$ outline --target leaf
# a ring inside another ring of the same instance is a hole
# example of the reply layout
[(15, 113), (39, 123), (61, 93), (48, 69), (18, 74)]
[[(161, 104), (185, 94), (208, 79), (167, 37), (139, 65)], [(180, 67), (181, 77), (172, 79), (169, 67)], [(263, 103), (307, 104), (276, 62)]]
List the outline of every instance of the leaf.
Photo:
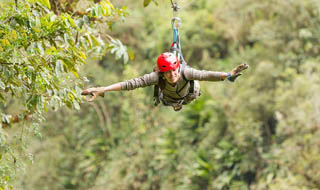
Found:
[(5, 85), (2, 81), (1, 79), (0, 81), (0, 89), (4, 89), (3, 90), (5, 89)]
[(66, 32), (64, 35), (64, 40), (67, 45), (70, 45), (69, 42), (70, 37)]
[(64, 64), (66, 69), (68, 70), (74, 67), (74, 64), (71, 59), (70, 61), (70, 58), (66, 58), (68, 57), (64, 58), (63, 57), (63, 62)]
[(74, 101), (74, 96), (70, 91), (68, 94), (68, 98), (72, 101)]
[(92, 8), (90, 12), (90, 16), (93, 17), (95, 17), (97, 15), (96, 10), (97, 9)]
[(4, 105), (6, 102), (6, 100), (2, 94), (0, 92), (0, 100)]
[(77, 101), (73, 101), (73, 105), (76, 110), (80, 110), (80, 106), (78, 102)]
[(35, 0), (28, 0), (29, 3), (35, 3), (37, 1)]
[(91, 42), (92, 42), (94, 46), (99, 46), (100, 44), (98, 40), (92, 35), (88, 36), (91, 38)]
[(90, 48), (91, 48), (93, 44), (92, 45), (92, 40), (89, 35), (89, 34), (85, 36), (82, 36), (85, 38), (88, 43)]
[(10, 120), (12, 116), (10, 115), (8, 115), (2, 114), (2, 122), (10, 124)]
[(115, 9), (111, 2), (108, 0), (106, 0), (102, 2), (106, 2), (112, 9)]
[(111, 53), (116, 55), (116, 59), (120, 59), (122, 56), (124, 60), (124, 63), (128, 63), (127, 62), (129, 58), (127, 51), (127, 50), (126, 46), (123, 45), (120, 40), (111, 40), (111, 46), (110, 44), (111, 49)]
[(128, 51), (129, 59), (132, 60), (133, 60), (135, 56), (133, 50), (131, 49), (126, 50)]
[(124, 53), (123, 56), (124, 64), (127, 64), (129, 60), (129, 57), (127, 53)]
[(82, 59), (86, 59), (86, 57), (85, 53), (84, 53), (80, 51), (79, 54)]
[(104, 1), (103, 1), (100, 3), (101, 5), (104, 10), (104, 16), (110, 16), (111, 15), (111, 11), (109, 11), (110, 6)]
[(51, 9), (51, 5), (49, 0), (39, 0), (38, 2), (43, 5), (50, 9)]
[(72, 71), (72, 73), (76, 76), (74, 77), (79, 78), (79, 76), (77, 72), (76, 71)]
[(159, 4), (157, 0), (153, 0), (153, 1), (158, 7)]
[(96, 9), (97, 16), (99, 17), (104, 15), (104, 12), (105, 8), (104, 10), (102, 6), (97, 6)]
[(58, 75), (56, 76), (60, 76), (61, 73), (64, 72), (63, 66), (63, 62), (61, 60), (57, 60), (55, 68), (55, 73)]
[(209, 163), (205, 161), (198, 157), (197, 160), (197, 161), (200, 165), (200, 166), (204, 168), (209, 169), (211, 168)]
[(68, 101), (64, 103), (66, 104), (66, 106), (70, 109), (72, 109), (73, 108), (71, 103)]
[(53, 14), (50, 16), (50, 22), (55, 22), (57, 18), (57, 15)]
[(146, 7), (150, 4), (152, 0), (144, 0), (144, 4), (143, 2), (144, 7)]
[(76, 22), (77, 26), (81, 29), (84, 24), (84, 19), (80, 19), (76, 20)]
[(71, 17), (68, 17), (68, 20), (72, 27), (76, 28), (77, 26), (74, 21)]
[(88, 15), (84, 15), (83, 18), (84, 23), (89, 24), (90, 22), (90, 17), (89, 19)]
[(209, 175), (208, 171), (204, 170), (197, 170), (197, 175), (201, 177), (208, 177)]
[(82, 90), (80, 87), (76, 86), (75, 87), (76, 92), (80, 97)]
[(42, 55), (45, 53), (43, 45), (43, 43), (39, 42), (37, 43), (36, 43), (38, 50), (39, 48), (39, 53)]

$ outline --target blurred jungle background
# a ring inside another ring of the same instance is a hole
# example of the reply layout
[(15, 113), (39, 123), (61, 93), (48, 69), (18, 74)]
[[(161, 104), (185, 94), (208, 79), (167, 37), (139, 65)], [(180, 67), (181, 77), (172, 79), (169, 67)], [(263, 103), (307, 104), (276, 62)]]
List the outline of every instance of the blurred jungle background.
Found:
[(0, 190), (16, 189), (27, 190), (231, 190), (320, 190), (320, 20), (320, 0), (176, 0), (180, 8), (178, 14), (182, 21), (180, 32), (182, 50), (189, 65), (198, 69), (227, 72), (245, 60), (250, 66), (236, 82), (201, 82), (202, 96), (179, 112), (174, 112), (171, 107), (153, 106), (153, 88), (149, 87), (132, 91), (111, 92), (89, 104), (80, 94), (82, 88), (108, 85), (150, 73), (159, 54), (169, 50), (172, 40), (171, 20), (173, 13), (170, 0), (119, 0), (115, 1), (101, 0), (38, 0), (1, 0), (0, 5), (0, 90), (2, 126), (0, 130)]

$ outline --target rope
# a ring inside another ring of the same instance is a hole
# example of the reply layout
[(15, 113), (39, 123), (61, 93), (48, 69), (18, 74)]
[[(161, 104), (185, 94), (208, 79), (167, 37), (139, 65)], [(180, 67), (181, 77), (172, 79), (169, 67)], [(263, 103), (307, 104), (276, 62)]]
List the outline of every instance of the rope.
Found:
[(178, 28), (177, 28), (173, 26), (173, 42), (171, 46), (171, 49), (172, 53), (173, 53), (178, 57), (179, 61), (183, 60), (183, 57), (181, 51), (181, 46), (179, 34)]
[(184, 64), (185, 62), (183, 56), (181, 52), (181, 46), (179, 34), (179, 28), (181, 24), (181, 20), (180, 18), (176, 16), (178, 11), (179, 7), (177, 3), (178, 2), (172, 2), (174, 1), (170, 0), (173, 10), (173, 15), (174, 15), (171, 21), (173, 32), (173, 42), (171, 46), (171, 52), (175, 54), (178, 58), (181, 63)]

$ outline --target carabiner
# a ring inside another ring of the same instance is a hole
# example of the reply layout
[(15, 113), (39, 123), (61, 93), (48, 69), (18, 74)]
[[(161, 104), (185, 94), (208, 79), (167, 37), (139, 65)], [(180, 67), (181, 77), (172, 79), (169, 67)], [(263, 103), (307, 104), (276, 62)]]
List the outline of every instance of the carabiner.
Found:
[(173, 17), (171, 21), (172, 27), (172, 29), (178, 29), (180, 27), (181, 23), (181, 19), (177, 17)]

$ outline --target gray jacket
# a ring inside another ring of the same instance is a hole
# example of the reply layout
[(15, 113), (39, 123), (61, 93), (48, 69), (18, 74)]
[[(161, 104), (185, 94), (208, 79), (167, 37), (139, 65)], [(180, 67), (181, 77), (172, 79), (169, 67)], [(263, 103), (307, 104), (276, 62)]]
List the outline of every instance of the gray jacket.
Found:
[[(181, 100), (186, 98), (190, 100), (184, 100), (187, 101), (191, 101), (200, 95), (200, 86), (197, 80), (202, 81), (220, 81), (224, 80), (222, 76), (227, 73), (221, 72), (207, 71), (203, 70), (199, 70), (186, 66), (184, 70), (184, 75), (186, 80), (181, 76), (178, 82), (173, 86), (166, 81), (165, 89), (161, 91), (160, 97), (164, 104), (171, 105), (178, 104), (182, 103)], [(153, 85), (157, 85), (159, 80), (159, 72), (151, 72), (153, 73), (146, 74), (140, 77), (125, 81), (121, 82), (121, 86), (122, 90), (131, 90), (144, 87)], [(194, 95), (187, 94), (189, 93), (190, 83), (187, 81), (195, 80), (194, 87)]]

